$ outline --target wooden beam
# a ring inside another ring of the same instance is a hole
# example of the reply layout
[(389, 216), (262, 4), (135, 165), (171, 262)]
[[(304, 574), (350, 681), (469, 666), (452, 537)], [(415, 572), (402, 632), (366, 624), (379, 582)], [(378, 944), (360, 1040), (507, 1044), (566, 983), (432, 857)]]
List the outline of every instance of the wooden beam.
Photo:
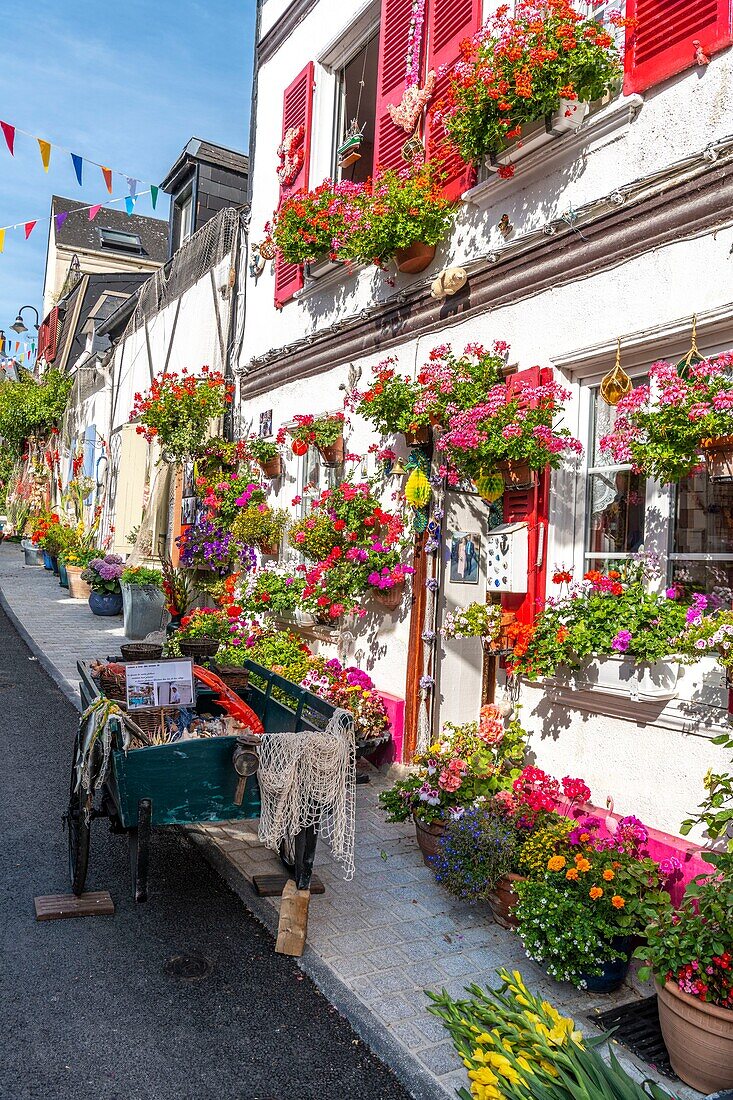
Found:
[(423, 674), (423, 643), (421, 635), (425, 627), (427, 559), (424, 549), (427, 532), (423, 532), (415, 536), (413, 555), (412, 602), (410, 621), (405, 698), (405, 725), (404, 748), (405, 764), (411, 760), (416, 748), (420, 701), (420, 679)]
[[(253, 876), (252, 881), (253, 888), (260, 897), (281, 896), (287, 883), (291, 879), (285, 874), (274, 873)], [(318, 876), (314, 874), (311, 879), (310, 892), (314, 895), (321, 895), (325, 893), (325, 886)]]
[(309, 889), (302, 891), (298, 889), (294, 880), (289, 879), (283, 891), (277, 939), (275, 948), (275, 952), (295, 957), (302, 956), (306, 942), (310, 893)]
[(95, 915), (113, 915), (115, 911), (114, 903), (108, 891), (88, 892), (78, 897), (74, 895), (61, 895), (39, 896), (34, 899), (36, 921), (45, 921)]

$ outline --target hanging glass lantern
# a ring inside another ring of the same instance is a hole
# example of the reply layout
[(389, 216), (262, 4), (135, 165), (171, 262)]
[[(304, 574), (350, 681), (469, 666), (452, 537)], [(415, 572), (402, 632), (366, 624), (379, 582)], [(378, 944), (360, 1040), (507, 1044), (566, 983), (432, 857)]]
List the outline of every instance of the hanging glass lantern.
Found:
[(603, 378), (600, 385), (600, 393), (605, 402), (610, 406), (616, 406), (622, 398), (628, 395), (633, 387), (632, 380), (621, 367), (620, 356), (621, 343), (619, 337), (617, 341), (617, 348), (615, 365)]

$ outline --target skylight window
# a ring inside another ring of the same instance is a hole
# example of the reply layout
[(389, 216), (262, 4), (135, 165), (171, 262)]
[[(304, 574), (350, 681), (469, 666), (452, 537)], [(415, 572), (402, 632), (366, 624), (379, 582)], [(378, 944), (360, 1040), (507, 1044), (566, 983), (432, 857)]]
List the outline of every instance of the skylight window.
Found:
[(107, 249), (135, 254), (139, 255), (143, 254), (143, 249), (141, 239), (138, 234), (115, 229), (100, 227), (99, 231), (101, 246)]

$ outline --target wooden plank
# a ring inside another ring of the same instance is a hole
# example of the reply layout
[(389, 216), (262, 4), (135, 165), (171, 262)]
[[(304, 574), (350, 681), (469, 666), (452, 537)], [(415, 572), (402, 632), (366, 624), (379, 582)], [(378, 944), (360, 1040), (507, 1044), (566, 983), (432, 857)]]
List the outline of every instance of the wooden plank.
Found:
[(301, 957), (306, 943), (310, 891), (299, 891), (293, 879), (289, 879), (283, 889), (277, 939), (275, 949), (276, 953), (283, 954), (294, 957)]
[[(251, 882), (259, 897), (282, 896), (286, 883), (290, 880), (288, 875), (284, 873), (254, 875)], [(310, 893), (314, 895), (321, 895), (325, 893), (325, 886), (318, 876), (314, 874), (311, 880)]]
[(36, 921), (44, 921), (94, 915), (113, 915), (115, 911), (114, 903), (108, 890), (84, 893), (79, 897), (72, 895), (60, 895), (42, 896), (34, 898)]

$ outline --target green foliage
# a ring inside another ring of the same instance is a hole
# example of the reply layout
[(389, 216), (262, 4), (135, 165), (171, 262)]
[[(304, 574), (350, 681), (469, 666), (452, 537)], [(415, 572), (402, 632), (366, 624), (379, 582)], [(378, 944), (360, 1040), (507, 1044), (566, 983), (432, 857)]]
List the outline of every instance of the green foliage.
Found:
[(253, 459), (259, 462), (265, 463), (273, 461), (280, 453), (278, 445), (273, 441), (252, 434), (246, 441), (246, 447), (248, 455)]
[(395, 359), (391, 358), (379, 364), (374, 370), (374, 376), (368, 389), (362, 394), (355, 394), (356, 410), (360, 416), (372, 422), (379, 434), (393, 434), (399, 432), (409, 432), (429, 423), (428, 411), (416, 412), (415, 408), (416, 402), (422, 391), (417, 382), (397, 374), (394, 369)]
[(209, 607), (195, 609), (181, 619), (181, 625), (177, 635), (179, 641), (186, 640), (213, 639), (222, 642), (228, 641), (232, 633), (230, 620), (225, 611)]
[(14, 455), (21, 453), (25, 440), (32, 436), (45, 437), (60, 421), (66, 406), (73, 384), (72, 378), (53, 368), (48, 370), (39, 382), (30, 372), (21, 370), (18, 381), (7, 380), (0, 382), (0, 436)]
[(127, 566), (121, 576), (121, 583), (134, 586), (154, 586), (160, 588), (162, 587), (162, 574), (160, 570), (155, 569), (143, 566)]
[[(733, 856), (733, 775), (728, 771), (715, 773), (710, 770), (703, 781), (707, 793), (696, 813), (682, 823), (681, 830), (682, 835), (687, 835), (694, 826), (702, 824), (711, 840), (726, 839), (728, 852)], [(726, 733), (712, 739), (712, 743), (729, 750), (733, 749), (733, 739)]]
[(236, 539), (248, 546), (255, 546), (261, 548), (278, 547), (285, 531), (289, 517), (289, 513), (282, 509), (271, 509), (265, 505), (254, 505), (241, 510), (234, 521), (232, 528), (232, 533)]
[(458, 818), (449, 823), (445, 833), (439, 840), (437, 854), (433, 862), (436, 881), (454, 896), (472, 903), (484, 899), (502, 876), (514, 870), (520, 843), (517, 831), (507, 819), (491, 814), (483, 804), (467, 810)]
[(339, 533), (334, 530), (332, 521), (325, 515), (312, 514), (292, 524), (288, 533), (289, 543), (296, 548), (310, 561), (319, 561), (327, 557), (331, 550), (341, 542)]
[(140, 421), (137, 431), (150, 442), (157, 439), (168, 457), (174, 461), (181, 462), (203, 451), (211, 422), (225, 413), (232, 399), (233, 388), (221, 373), (204, 366), (199, 375), (189, 374), (185, 368), (180, 376), (174, 372), (163, 372), (155, 378), (146, 394), (136, 394), (130, 419)]
[(289, 614), (301, 605), (304, 583), (302, 579), (289, 573), (283, 573), (270, 569), (262, 569), (256, 575), (253, 585), (241, 599), (240, 604), (244, 609), (254, 613)]

